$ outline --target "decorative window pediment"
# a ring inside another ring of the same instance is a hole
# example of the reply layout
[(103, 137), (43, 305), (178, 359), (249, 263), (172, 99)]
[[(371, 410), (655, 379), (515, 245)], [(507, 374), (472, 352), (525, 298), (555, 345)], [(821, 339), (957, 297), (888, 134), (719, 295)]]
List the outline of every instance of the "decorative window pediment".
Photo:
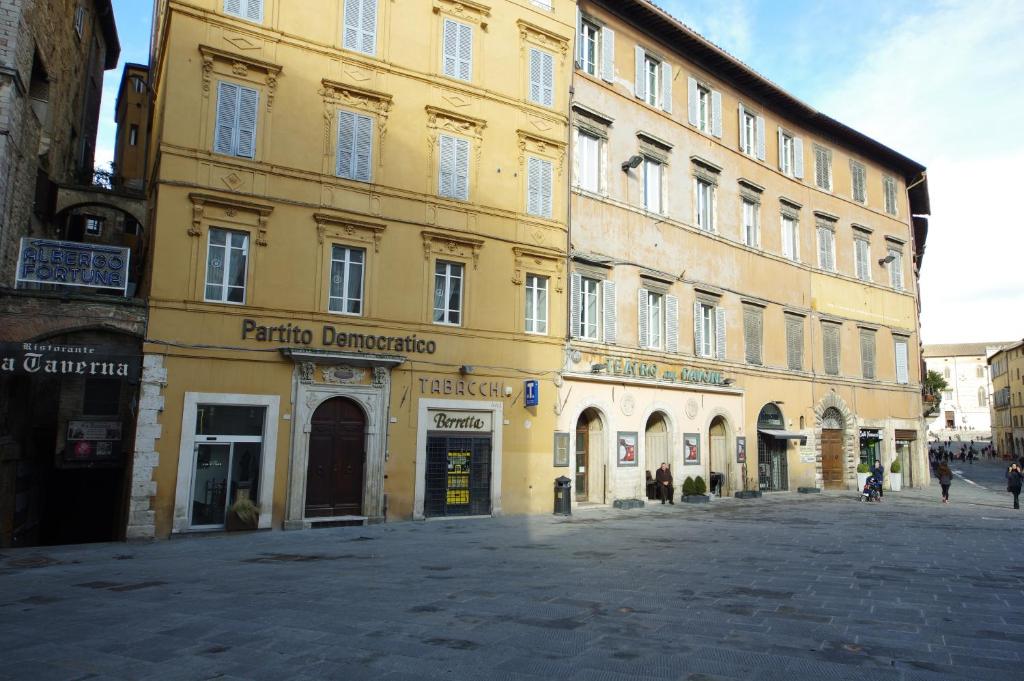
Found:
[(200, 193), (190, 193), (189, 197), (192, 203), (192, 221), (188, 231), (189, 236), (198, 237), (202, 234), (201, 226), (205, 222), (226, 218), (232, 223), (254, 227), (258, 230), (255, 241), (258, 246), (267, 246), (266, 239), (269, 217), (274, 208), (270, 205)]
[(485, 242), (482, 240), (463, 236), (425, 230), (421, 232), (424, 249), (424, 257), (427, 261), (433, 256), (451, 257), (456, 256), (466, 260), (472, 259), (474, 270), (478, 267), (479, 252)]
[(529, 22), (518, 20), (517, 24), (520, 33), (521, 43), (521, 50), (525, 52), (529, 43), (555, 54), (559, 54), (564, 65), (568, 52), (568, 39)]
[(372, 246), (375, 253), (379, 252), (381, 237), (387, 225), (374, 223), (321, 213), (315, 213), (313, 217), (316, 224), (318, 242), (323, 244), (326, 238), (341, 238), (348, 242), (358, 242)]
[(556, 292), (562, 293), (564, 288), (563, 279), (563, 258), (556, 254), (541, 250), (516, 246), (512, 248), (515, 256), (512, 283), (516, 285), (522, 285), (526, 272), (549, 276)]
[(566, 144), (525, 130), (517, 129), (520, 167), (524, 166), (528, 154), (542, 157), (557, 161), (558, 167), (558, 174), (561, 175), (563, 170), (566, 150)]
[(490, 13), (490, 7), (481, 3), (470, 0), (433, 0), (433, 10), (435, 14), (444, 13), (467, 23), (479, 25), (482, 30), (487, 30)]
[(199, 50), (202, 56), (202, 92), (204, 98), (208, 98), (214, 74), (237, 80), (245, 81), (265, 87), (267, 111), (272, 110), (278, 79), (283, 67), (274, 63), (234, 53), (210, 46), (201, 44)]
[(331, 158), (334, 152), (334, 128), (337, 109), (342, 108), (363, 112), (374, 117), (378, 151), (375, 155), (379, 164), (383, 164), (384, 153), (380, 153), (387, 131), (388, 118), (393, 106), (392, 95), (323, 78), (320, 93), (324, 101), (324, 135), (323, 146), (326, 157)]

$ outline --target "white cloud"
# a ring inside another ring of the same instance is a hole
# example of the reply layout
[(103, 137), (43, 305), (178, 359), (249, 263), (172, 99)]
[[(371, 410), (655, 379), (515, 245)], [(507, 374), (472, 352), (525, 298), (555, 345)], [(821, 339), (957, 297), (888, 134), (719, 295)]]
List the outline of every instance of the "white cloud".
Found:
[(906, 16), (887, 33), (880, 35), (855, 71), (817, 98), (822, 110), (928, 166), (932, 213), (922, 276), (922, 336), (925, 343), (1021, 338), (1024, 334), (1024, 269), (1019, 262), (1024, 242), (1024, 225), (1018, 205), (1020, 196), (1019, 172), (1024, 162), (1024, 137), (1018, 133), (1020, 113), (1024, 110), (1024, 50), (1020, 49), (1020, 36), (1024, 34), (1024, 4), (1013, 0), (996, 0), (984, 3), (957, 0), (944, 2), (927, 14)]

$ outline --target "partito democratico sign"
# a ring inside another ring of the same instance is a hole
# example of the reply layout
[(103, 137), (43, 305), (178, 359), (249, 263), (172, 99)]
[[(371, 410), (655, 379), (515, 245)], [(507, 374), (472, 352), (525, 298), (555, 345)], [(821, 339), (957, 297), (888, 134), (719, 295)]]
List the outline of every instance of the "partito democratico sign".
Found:
[(126, 291), (128, 280), (130, 249), (112, 246), (29, 238), (21, 238), (21, 243), (16, 278), (17, 284), (49, 284), (61, 286), (91, 287)]
[(43, 343), (0, 343), (0, 374), (17, 374), (61, 376), (93, 376), (132, 380), (138, 379), (140, 372), (140, 356), (103, 354), (103, 349), (91, 346)]

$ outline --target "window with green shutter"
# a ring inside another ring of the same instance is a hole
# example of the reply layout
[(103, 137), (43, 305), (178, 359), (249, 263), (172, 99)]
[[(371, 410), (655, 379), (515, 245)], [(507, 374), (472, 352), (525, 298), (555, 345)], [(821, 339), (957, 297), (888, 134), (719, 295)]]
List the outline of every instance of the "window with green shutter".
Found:
[(860, 328), (860, 340), (862, 371), (863, 378), (868, 379), (875, 379), (875, 331), (872, 329)]
[(831, 151), (823, 147), (816, 145), (814, 146), (815, 160), (815, 178), (816, 186), (821, 189), (830, 192), (832, 191), (832, 155)]
[(787, 365), (790, 370), (803, 371), (804, 327), (804, 321), (803, 317), (792, 314), (785, 315), (786, 331)]
[(822, 321), (823, 355), (825, 373), (829, 375), (839, 375), (840, 363), (840, 334), (841, 326), (835, 323)]
[(745, 359), (748, 364), (759, 365), (763, 364), (763, 308), (751, 305), (745, 305), (743, 309)]
[(854, 200), (860, 203), (866, 203), (866, 169), (864, 165), (857, 161), (851, 159), (850, 164), (852, 183), (852, 196)]
[(885, 204), (885, 210), (889, 215), (897, 215), (896, 181), (894, 177), (888, 175), (883, 177), (883, 185)]
[(909, 384), (908, 342), (907, 338), (894, 338), (896, 379), (898, 384)]

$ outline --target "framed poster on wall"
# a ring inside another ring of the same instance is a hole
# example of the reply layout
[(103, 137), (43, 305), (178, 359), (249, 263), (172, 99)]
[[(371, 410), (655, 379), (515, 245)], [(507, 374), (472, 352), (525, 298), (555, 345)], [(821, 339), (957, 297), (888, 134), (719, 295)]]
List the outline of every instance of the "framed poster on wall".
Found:
[(701, 461), (700, 458), (700, 434), (696, 433), (684, 433), (684, 465), (699, 465)]
[(570, 435), (568, 432), (555, 432), (553, 446), (553, 465), (556, 467), (569, 467), (569, 457)]
[(637, 449), (638, 435), (637, 431), (619, 431), (617, 434), (616, 444), (617, 454), (617, 465), (620, 467), (633, 467), (638, 466), (638, 453)]
[(738, 436), (736, 439), (736, 461), (740, 464), (746, 463), (746, 440), (745, 436)]

